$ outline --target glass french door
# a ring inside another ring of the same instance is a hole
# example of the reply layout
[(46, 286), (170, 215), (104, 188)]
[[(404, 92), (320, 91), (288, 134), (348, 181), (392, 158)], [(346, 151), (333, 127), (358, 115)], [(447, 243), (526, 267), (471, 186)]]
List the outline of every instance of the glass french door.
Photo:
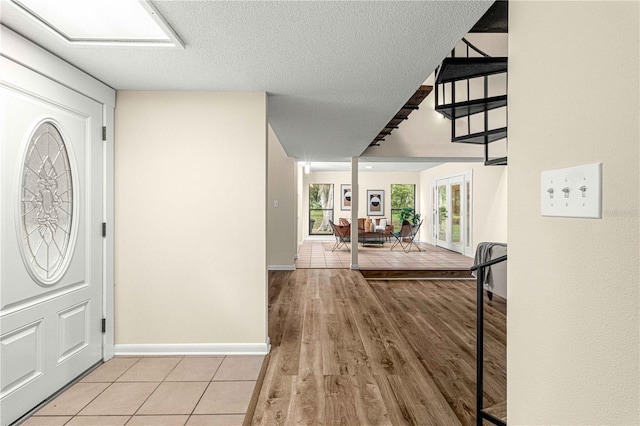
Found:
[(433, 197), (434, 215), (433, 220), (436, 245), (463, 254), (467, 254), (466, 248), (470, 247), (470, 181), (464, 174), (452, 177), (440, 179), (435, 182)]

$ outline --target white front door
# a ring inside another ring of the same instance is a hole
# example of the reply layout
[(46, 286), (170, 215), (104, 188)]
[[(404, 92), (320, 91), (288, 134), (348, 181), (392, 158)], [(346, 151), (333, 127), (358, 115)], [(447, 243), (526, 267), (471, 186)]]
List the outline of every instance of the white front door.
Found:
[(1, 210), (0, 291), (0, 325), (1, 375), (0, 404), (2, 426), (11, 423), (100, 360), (102, 356), (102, 278), (103, 244), (101, 232), (103, 213), (103, 175), (102, 108), (100, 104), (5, 58), (1, 58), (0, 104), (2, 109), (0, 160)]

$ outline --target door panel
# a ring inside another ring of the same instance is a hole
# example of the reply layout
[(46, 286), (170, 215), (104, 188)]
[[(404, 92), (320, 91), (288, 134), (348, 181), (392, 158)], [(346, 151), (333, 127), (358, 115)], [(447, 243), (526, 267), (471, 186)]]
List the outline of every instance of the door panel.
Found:
[(0, 399), (3, 426), (20, 417), (102, 358), (102, 244), (101, 231), (103, 199), (103, 148), (101, 139), (102, 105), (4, 58), (0, 58), (3, 71), (0, 87), (0, 101), (4, 108), (1, 125), (0, 172), (2, 209), (0, 243), (0, 332), (1, 368)]
[(437, 197), (438, 230), (437, 235), (438, 245), (448, 246), (448, 231), (447, 233), (448, 227), (447, 223), (448, 217), (448, 195), (447, 186), (446, 182), (437, 184)]
[(42, 319), (29, 324), (27, 324), (4, 334), (0, 340), (0, 346), (3, 358), (2, 365), (2, 388), (0, 394), (2, 396), (29, 382), (42, 374), (42, 366), (43, 362), (42, 351)]
[(455, 176), (455, 177), (437, 180), (436, 185), (436, 202), (437, 220), (436, 245), (459, 253), (463, 253), (464, 247), (466, 217), (464, 210), (464, 176)]
[(462, 212), (462, 193), (463, 181), (462, 176), (449, 179), (450, 207), (449, 227), (451, 236), (450, 243), (450, 249), (459, 253), (462, 253), (462, 242), (463, 232), (462, 223), (464, 219)]

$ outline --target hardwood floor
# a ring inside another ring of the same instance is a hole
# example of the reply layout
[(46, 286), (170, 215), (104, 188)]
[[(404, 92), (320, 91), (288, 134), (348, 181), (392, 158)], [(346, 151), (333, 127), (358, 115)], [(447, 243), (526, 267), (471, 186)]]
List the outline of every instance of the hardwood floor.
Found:
[[(432, 378), (462, 424), (473, 424), (475, 420), (476, 324), (475, 281), (437, 280), (413, 282), (398, 286), (394, 281), (368, 281), (371, 287), (386, 309), (427, 372)], [(506, 307), (503, 299), (496, 298), (491, 302), (485, 297), (485, 360), (484, 369), (485, 407), (500, 403), (506, 406)]]
[[(472, 281), (377, 281), (368, 283), (358, 272), (344, 269), (308, 269), (291, 272), (270, 272), (269, 305), (269, 332), (272, 350), (251, 424), (312, 424), (375, 425), (382, 424), (449, 425), (472, 424), (475, 386), (474, 350), (475, 340), (473, 301)], [(488, 306), (486, 313), (487, 321), (487, 355), (497, 355), (504, 347), (505, 334), (504, 313)], [(499, 390), (499, 380), (488, 380), (487, 385), (487, 403), (504, 399), (504, 390)], [(503, 363), (496, 361), (487, 364), (487, 376), (497, 373), (504, 375)]]

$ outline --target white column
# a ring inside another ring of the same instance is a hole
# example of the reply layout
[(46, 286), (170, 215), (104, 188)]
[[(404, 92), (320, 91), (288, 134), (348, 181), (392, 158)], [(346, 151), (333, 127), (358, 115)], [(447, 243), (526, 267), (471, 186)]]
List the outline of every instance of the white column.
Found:
[(358, 210), (359, 200), (358, 177), (358, 157), (352, 157), (351, 162), (351, 245), (351, 260), (350, 269), (355, 270), (359, 270), (358, 259)]

